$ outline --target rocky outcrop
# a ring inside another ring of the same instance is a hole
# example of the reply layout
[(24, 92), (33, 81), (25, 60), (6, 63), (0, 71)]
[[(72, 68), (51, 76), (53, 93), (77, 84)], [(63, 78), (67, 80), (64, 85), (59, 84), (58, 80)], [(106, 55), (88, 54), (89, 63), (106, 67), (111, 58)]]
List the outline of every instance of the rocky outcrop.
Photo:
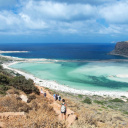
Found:
[(115, 55), (126, 56), (128, 57), (128, 41), (123, 41), (121, 42), (117, 42), (117, 43), (114, 50), (111, 52), (110, 53), (111, 55)]

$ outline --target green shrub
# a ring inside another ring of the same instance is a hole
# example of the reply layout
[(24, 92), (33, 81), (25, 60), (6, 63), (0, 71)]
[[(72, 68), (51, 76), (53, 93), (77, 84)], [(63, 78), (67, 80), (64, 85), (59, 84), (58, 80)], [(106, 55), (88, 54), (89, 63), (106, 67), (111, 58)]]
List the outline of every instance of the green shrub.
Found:
[(109, 105), (106, 107), (108, 107), (112, 109), (115, 107)]
[(5, 94), (5, 92), (0, 90), (0, 94)]
[(123, 98), (128, 98), (125, 96), (120, 96)]
[(108, 101), (113, 102), (119, 102), (123, 103), (124, 101), (118, 98), (116, 98)]
[(126, 111), (123, 113), (128, 115), (128, 112)]
[(10, 78), (6, 75), (2, 73), (0, 73), (0, 84), (8, 85), (10, 81)]
[(78, 98), (83, 98), (83, 95), (78, 95)]
[(102, 106), (102, 108), (107, 109), (109, 108)]
[(23, 91), (27, 94), (29, 94), (33, 92), (39, 95), (40, 93), (38, 88), (34, 86), (34, 84), (33, 80), (29, 79), (28, 80), (23, 76), (17, 76), (13, 78), (12, 77), (10, 84), (11, 86), (15, 87), (15, 88)]
[(102, 101), (94, 100), (94, 104), (95, 103), (103, 105), (105, 104), (105, 101)]
[[(34, 84), (33, 80), (29, 79), (28, 80), (23, 76), (18, 76), (14, 77), (9, 74), (6, 70), (2, 69), (2, 67), (0, 67), (0, 73), (1, 71), (0, 76), (0, 84), (3, 85), (13, 86), (15, 88), (23, 91), (27, 94), (29, 94), (33, 92), (39, 95), (40, 93), (38, 88), (34, 86)], [(3, 90), (6, 91), (9, 89), (6, 87), (4, 87)]]
[(82, 101), (83, 103), (92, 104), (92, 102), (90, 98), (87, 97)]
[(0, 94), (6, 94), (6, 92), (9, 88), (10, 90), (10, 87), (5, 85), (0, 85)]

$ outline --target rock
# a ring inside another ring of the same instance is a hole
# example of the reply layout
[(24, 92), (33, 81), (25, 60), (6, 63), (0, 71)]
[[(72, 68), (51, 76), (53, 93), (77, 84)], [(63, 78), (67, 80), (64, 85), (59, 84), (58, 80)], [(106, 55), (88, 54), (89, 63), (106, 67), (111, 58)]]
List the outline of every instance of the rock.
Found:
[(117, 55), (124, 56), (128, 57), (128, 41), (124, 41), (120, 42), (117, 42), (117, 43), (114, 50), (109, 53), (112, 55)]
[(20, 97), (22, 100), (23, 101), (27, 103), (27, 101), (28, 99), (26, 95), (20, 95)]

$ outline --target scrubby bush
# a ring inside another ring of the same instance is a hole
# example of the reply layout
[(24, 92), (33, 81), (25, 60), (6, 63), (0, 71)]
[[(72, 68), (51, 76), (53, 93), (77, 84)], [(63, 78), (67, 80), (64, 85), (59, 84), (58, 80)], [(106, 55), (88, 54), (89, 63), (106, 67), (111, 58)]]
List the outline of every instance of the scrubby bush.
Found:
[(83, 103), (92, 104), (92, 102), (90, 98), (88, 97), (87, 97), (82, 101)]
[(17, 100), (16, 96), (14, 95), (10, 95), (12, 96), (7, 96), (0, 99), (0, 106), (3, 108), (7, 108), (3, 111), (1, 110), (0, 112), (17, 112), (22, 111), (27, 112), (32, 108), (30, 107), (26, 104), (27, 103), (20, 101), (22, 100)]
[(3, 84), (8, 85), (10, 82), (10, 78), (6, 75), (2, 73), (0, 73), (0, 84)]
[(123, 103), (124, 101), (118, 98), (116, 98), (108, 101), (113, 102), (119, 102)]
[(78, 98), (83, 98), (83, 95), (78, 95)]
[(95, 103), (103, 105), (105, 104), (105, 101), (102, 101), (94, 100), (94, 104)]
[(34, 84), (33, 80), (29, 79), (28, 80), (23, 76), (15, 76), (17, 77), (12, 76), (6, 71), (1, 67), (0, 68), (0, 73), (1, 71), (0, 76), (0, 84), (2, 85), (6, 85), (13, 86), (15, 88), (23, 91), (27, 94), (29, 94), (33, 92), (39, 95), (40, 93), (38, 88), (34, 86)]
[(19, 90), (18, 90), (14, 88), (10, 89), (6, 92), (10, 94), (15, 94), (19, 95)]
[(36, 99), (36, 97), (33, 93), (32, 95), (29, 95), (28, 98), (27, 103), (29, 103), (34, 99)]
[(124, 114), (128, 115), (128, 111), (125, 111)]
[(38, 88), (34, 86), (34, 84), (33, 80), (29, 79), (28, 80), (23, 76), (17, 76), (12, 79), (11, 80), (10, 85), (18, 89), (23, 91), (27, 94), (29, 94), (33, 92), (39, 95), (40, 93)]
[(106, 106), (112, 109), (114, 108), (114, 107), (110, 105)]
[(10, 87), (5, 85), (0, 85), (0, 94), (6, 94), (6, 92), (9, 88), (10, 90)]

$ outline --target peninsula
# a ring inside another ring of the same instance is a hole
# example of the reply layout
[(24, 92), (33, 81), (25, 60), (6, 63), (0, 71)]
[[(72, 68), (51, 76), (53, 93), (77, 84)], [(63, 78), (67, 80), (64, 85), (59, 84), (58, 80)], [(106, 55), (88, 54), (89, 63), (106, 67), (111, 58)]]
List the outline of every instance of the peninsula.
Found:
[(109, 53), (112, 55), (118, 55), (128, 57), (128, 41), (120, 41), (122, 42), (117, 42), (117, 43), (114, 50)]
[(0, 54), (5, 53), (25, 53), (29, 51), (1, 51), (0, 49)]

